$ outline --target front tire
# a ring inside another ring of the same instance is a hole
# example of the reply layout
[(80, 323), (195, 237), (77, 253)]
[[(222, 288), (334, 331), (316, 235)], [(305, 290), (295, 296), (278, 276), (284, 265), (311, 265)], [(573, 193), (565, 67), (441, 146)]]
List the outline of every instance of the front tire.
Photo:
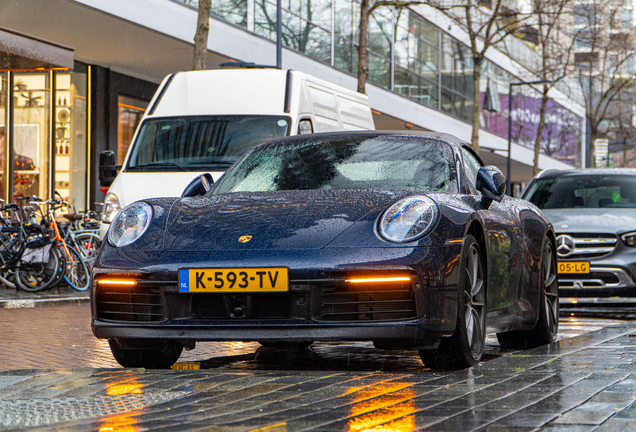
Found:
[(559, 300), (557, 270), (557, 262), (552, 243), (546, 238), (540, 265), (539, 312), (539, 316), (536, 324), (533, 330), (527, 331), (514, 331), (502, 333), (498, 333), (497, 337), (501, 347), (505, 349), (528, 349), (555, 342), (558, 331), (559, 315)]
[(121, 366), (125, 367), (155, 369), (168, 369), (177, 361), (181, 354), (184, 346), (180, 342), (165, 340), (151, 347), (146, 347), (144, 341), (128, 341), (121, 343), (114, 339), (109, 339), (109, 345), (114, 358)]
[(420, 357), (425, 365), (432, 368), (449, 370), (460, 369), (476, 365), (482, 358), (485, 346), (486, 324), (486, 285), (484, 276), (482, 256), (479, 245), (473, 235), (469, 235), (465, 238), (462, 252), (460, 282), (461, 291), (458, 301), (458, 312), (456, 328), (454, 334), (449, 338), (443, 338), (437, 350), (419, 350)]

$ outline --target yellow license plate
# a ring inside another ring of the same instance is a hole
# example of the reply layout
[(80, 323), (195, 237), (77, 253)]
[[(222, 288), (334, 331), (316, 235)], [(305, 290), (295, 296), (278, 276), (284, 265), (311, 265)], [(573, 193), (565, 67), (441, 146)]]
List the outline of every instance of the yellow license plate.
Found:
[(210, 269), (179, 269), (179, 292), (284, 292), (288, 291), (289, 284), (287, 268), (214, 268)]
[(586, 274), (590, 272), (590, 262), (558, 262), (558, 273), (571, 274)]

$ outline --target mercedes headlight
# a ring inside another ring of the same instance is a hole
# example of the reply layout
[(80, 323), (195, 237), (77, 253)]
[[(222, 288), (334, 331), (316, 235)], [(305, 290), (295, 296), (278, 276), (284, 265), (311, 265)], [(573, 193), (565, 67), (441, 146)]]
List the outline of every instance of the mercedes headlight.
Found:
[(115, 247), (122, 247), (131, 244), (144, 234), (152, 218), (152, 209), (150, 205), (144, 202), (136, 202), (123, 209), (114, 219), (108, 232), (108, 239), (110, 244)]
[(118, 199), (117, 195), (110, 192), (106, 195), (102, 212), (102, 222), (107, 223), (112, 223), (112, 222), (121, 210), (121, 206)]
[(626, 246), (632, 247), (636, 247), (636, 231), (631, 231), (633, 232), (628, 232), (623, 234), (620, 236)]
[(439, 211), (437, 206), (433, 200), (425, 196), (414, 196), (400, 200), (389, 207), (380, 218), (379, 227), (379, 233), (385, 239), (392, 242), (404, 243), (413, 241), (427, 234), (435, 227), (438, 217)]

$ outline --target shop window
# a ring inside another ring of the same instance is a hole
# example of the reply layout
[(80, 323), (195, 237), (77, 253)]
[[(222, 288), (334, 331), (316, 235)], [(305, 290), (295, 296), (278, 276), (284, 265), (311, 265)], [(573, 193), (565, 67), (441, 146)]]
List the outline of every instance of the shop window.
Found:
[(6, 111), (8, 87), (7, 74), (5, 73), (0, 73), (0, 79), (1, 83), (0, 88), (0, 198), (6, 198), (6, 174), (5, 176), (6, 164), (7, 145), (6, 134)]
[[(49, 127), (50, 111), (51, 107), (49, 74), (35, 73), (15, 73), (13, 84), (13, 106), (12, 113), (13, 123), (12, 134), (13, 152), (12, 157), (14, 161), (13, 168), (13, 196), (39, 196), (44, 199), (48, 199), (49, 193)], [(62, 136), (66, 139), (68, 130), (66, 130)]]
[(87, 72), (85, 66), (77, 65), (74, 72), (57, 72), (55, 76), (55, 159), (54, 188), (63, 198), (74, 206), (77, 211), (85, 210), (87, 206), (86, 199), (87, 177), (86, 173), (87, 161)]
[(148, 101), (126, 96), (120, 95), (118, 97), (118, 143), (117, 152), (118, 164), (122, 164), (125, 158), (135, 132), (141, 120), (148, 105)]

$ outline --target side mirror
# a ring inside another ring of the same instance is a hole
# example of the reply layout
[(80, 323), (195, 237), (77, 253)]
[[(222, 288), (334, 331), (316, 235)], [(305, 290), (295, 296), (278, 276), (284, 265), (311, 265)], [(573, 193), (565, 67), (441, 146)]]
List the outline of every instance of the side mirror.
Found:
[(181, 196), (182, 198), (187, 197), (192, 197), (204, 195), (206, 193), (210, 190), (214, 182), (213, 177), (209, 173), (205, 173), (205, 174), (198, 176), (188, 184), (188, 185), (184, 190)]
[(476, 185), (477, 190), (481, 192), (484, 198), (483, 202), (485, 207), (489, 207), (493, 200), (500, 202), (502, 200), (506, 190), (506, 179), (502, 172), (495, 166), (485, 166), (480, 168), (477, 174)]
[(115, 179), (121, 166), (116, 164), (115, 155), (113, 151), (105, 151), (100, 154), (99, 165), (99, 179), (101, 186), (109, 187)]

